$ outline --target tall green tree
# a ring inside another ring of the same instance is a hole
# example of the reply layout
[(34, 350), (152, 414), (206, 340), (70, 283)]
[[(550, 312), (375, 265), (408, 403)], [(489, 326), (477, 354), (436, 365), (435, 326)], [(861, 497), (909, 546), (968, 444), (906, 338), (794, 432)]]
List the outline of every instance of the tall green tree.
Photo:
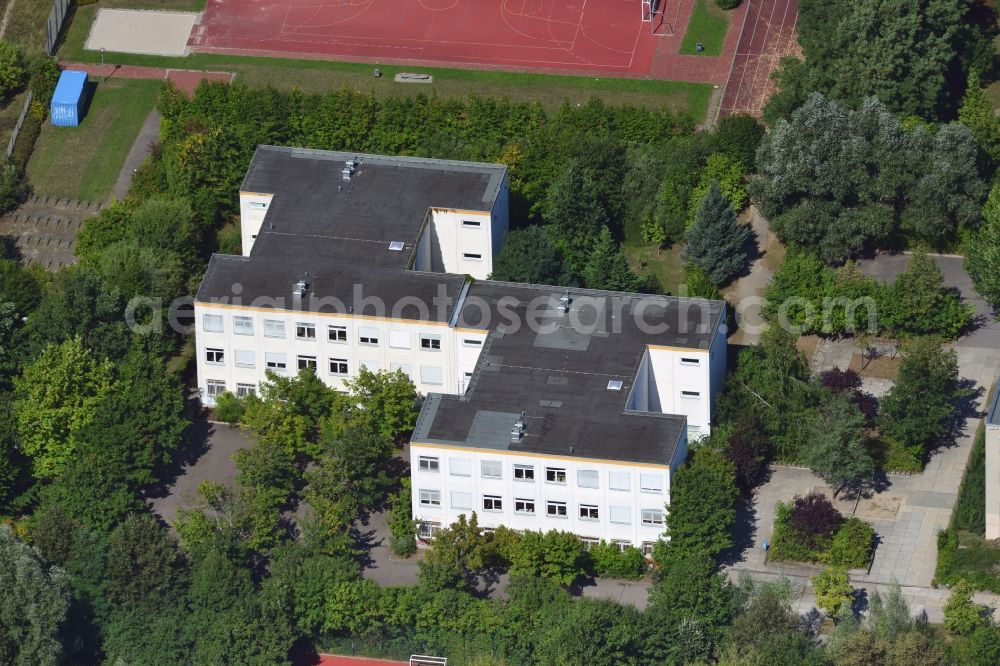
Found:
[(98, 362), (78, 338), (71, 338), (60, 345), (47, 348), (38, 360), (25, 368), (23, 376), (15, 381), (17, 399), (14, 408), (24, 452), (31, 457), (34, 475), (39, 479), (52, 478), (60, 473), (77, 448), (80, 432), (96, 420), (99, 406), (111, 389), (112, 369), (110, 361)]
[(534, 225), (521, 229), (513, 229), (506, 235), (501, 253), (495, 260), (490, 278), (494, 280), (546, 285), (569, 286), (574, 282), (567, 266), (560, 252), (553, 244), (542, 226)]
[(687, 234), (687, 242), (682, 255), (684, 259), (700, 267), (716, 285), (723, 285), (748, 267), (749, 259), (745, 247), (753, 235), (751, 227), (738, 223), (732, 204), (723, 194), (717, 183), (713, 181), (697, 208), (694, 222)]
[(0, 526), (0, 628), (0, 661), (15, 666), (41, 666), (61, 663), (62, 646), (60, 642), (60, 632), (69, 606), (69, 585), (65, 574), (61, 568), (46, 566), (35, 549), (18, 540), (8, 526)]
[(972, 279), (976, 289), (995, 309), (1000, 310), (1000, 184), (994, 183), (983, 211), (984, 222), (965, 245), (965, 268)]
[(434, 590), (450, 588), (459, 589), (467, 589), (473, 587), (478, 577), (478, 573), (488, 562), (491, 556), (490, 549), (490, 541), (479, 527), (477, 515), (473, 513), (468, 519), (462, 513), (457, 521), (437, 534), (431, 548), (419, 563), (420, 571), (420, 584)]
[(641, 290), (645, 281), (634, 273), (629, 266), (622, 246), (613, 239), (608, 228), (603, 227), (589, 256), (582, 275), (587, 288), (629, 292), (636, 292)]
[(817, 406), (809, 431), (809, 436), (801, 453), (803, 463), (833, 487), (835, 497), (844, 490), (857, 493), (873, 480), (875, 468), (874, 462), (865, 445), (865, 418), (850, 394), (843, 392), (830, 395), (829, 400)]
[(343, 421), (348, 427), (364, 429), (397, 444), (401, 444), (416, 425), (418, 395), (413, 383), (403, 371), (383, 371), (373, 372), (362, 366), (357, 376), (343, 382), (347, 393), (336, 394), (334, 411), (344, 416)]
[(133, 608), (144, 608), (153, 611), (177, 603), (186, 592), (187, 576), (187, 566), (174, 538), (150, 515), (135, 514), (115, 528), (108, 540), (106, 579), (108, 597), (116, 604)]
[(899, 275), (885, 293), (882, 307), (881, 326), (894, 332), (901, 337), (917, 335), (942, 335), (946, 337), (954, 337), (971, 322), (973, 312), (971, 306), (962, 303), (956, 291), (945, 288), (943, 273), (933, 258), (922, 251), (917, 251), (909, 259), (906, 270)]
[(607, 212), (596, 195), (597, 188), (593, 180), (582, 166), (575, 162), (569, 164), (553, 183), (548, 194), (543, 214), (545, 222), (553, 226), (551, 236), (553, 244), (560, 250), (574, 273), (583, 274), (591, 249), (598, 238), (602, 228), (607, 227), (609, 222)]
[(972, 133), (981, 149), (995, 161), (1000, 159), (1000, 120), (993, 114), (993, 107), (989, 100), (983, 87), (980, 75), (975, 71), (970, 71), (966, 86), (966, 90), (959, 111), (959, 119)]

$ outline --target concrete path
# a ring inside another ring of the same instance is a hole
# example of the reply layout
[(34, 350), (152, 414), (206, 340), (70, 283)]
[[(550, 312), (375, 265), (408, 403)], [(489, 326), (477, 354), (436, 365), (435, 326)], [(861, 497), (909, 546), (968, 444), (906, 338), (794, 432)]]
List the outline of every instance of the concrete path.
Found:
[(151, 148), (159, 139), (161, 117), (158, 110), (154, 108), (147, 117), (123, 165), (122, 169), (109, 198), (121, 200), (127, 195), (135, 172), (148, 156)]
[(774, 234), (770, 230), (767, 220), (762, 217), (755, 206), (751, 204), (740, 216), (741, 221), (750, 224), (757, 237), (758, 255), (754, 260), (747, 275), (736, 280), (723, 291), (723, 295), (734, 308), (737, 330), (729, 339), (730, 344), (739, 345), (748, 345), (757, 343), (766, 325), (761, 310), (764, 303), (764, 293), (774, 273), (784, 257), (785, 250)]
[(235, 78), (235, 73), (227, 72), (162, 68), (130, 65), (118, 65), (113, 63), (113, 57), (109, 56), (104, 65), (97, 63), (87, 63), (60, 61), (60, 69), (70, 69), (88, 72), (91, 77), (155, 80), (170, 80), (182, 91), (190, 97), (203, 80), (231, 83)]

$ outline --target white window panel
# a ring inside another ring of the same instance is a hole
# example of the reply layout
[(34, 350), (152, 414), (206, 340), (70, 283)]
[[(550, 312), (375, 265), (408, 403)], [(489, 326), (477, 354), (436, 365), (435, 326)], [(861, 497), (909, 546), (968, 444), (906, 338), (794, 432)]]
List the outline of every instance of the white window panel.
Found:
[(483, 478), (496, 479), (502, 479), (502, 462), (497, 460), (483, 460), (481, 463), (481, 474)]
[(276, 372), (284, 373), (287, 368), (287, 357), (285, 353), (265, 352), (265, 367)]
[(515, 498), (514, 503), (514, 509), (515, 513), (530, 515), (535, 515), (535, 502), (533, 499), (521, 498)]
[(243, 398), (252, 395), (256, 395), (256, 390), (257, 388), (255, 384), (251, 384), (237, 383), (237, 396)]
[(390, 362), (390, 371), (394, 372), (398, 370), (403, 372), (407, 377), (412, 377), (412, 366), (409, 364), (400, 363), (396, 362)]
[(599, 488), (599, 474), (598, 470), (578, 470), (577, 472), (578, 486), (582, 488)]
[(654, 474), (640, 473), (640, 489), (642, 492), (657, 493), (663, 493), (663, 474)]
[(217, 397), (226, 391), (226, 382), (221, 380), (216, 380), (208, 379), (206, 382), (206, 394), (210, 397)]
[(440, 506), (440, 490), (426, 490), (422, 489), (418, 493), (420, 506), (436, 507)]
[(555, 501), (546, 501), (546, 515), (550, 517), (561, 518), (567, 518), (567, 507), (565, 502)]
[(564, 468), (546, 467), (546, 482), (551, 483), (565, 485), (566, 483), (566, 469)]
[(451, 508), (458, 509), (470, 510), (474, 508), (473, 504), (474, 500), (473, 494), (468, 492), (451, 491), (450, 498)]
[(330, 374), (341, 375), (347, 375), (349, 371), (349, 368), (347, 359), (333, 358), (329, 358), (329, 370)]
[(253, 324), (253, 320), (251, 317), (241, 316), (233, 316), (234, 326), (234, 334), (241, 335), (252, 336), (254, 333)]
[(449, 459), (449, 471), (450, 475), (454, 476), (471, 477), (472, 471), (472, 462), (470, 458), (461, 458), (453, 457)]
[(204, 314), (202, 318), (203, 328), (204, 332), (224, 332), (224, 328), (223, 317), (220, 315)]
[(579, 518), (582, 520), (595, 521), (599, 520), (599, 508), (595, 505), (591, 505), (581, 504), (579, 507)]
[(236, 367), (247, 368), (255, 368), (255, 355), (254, 351), (246, 350), (234, 350), (234, 359)]
[(379, 333), (377, 328), (373, 327), (359, 327), (359, 341), (361, 344), (374, 345), (378, 345), (379, 339)]
[(411, 336), (409, 332), (405, 331), (389, 331), (389, 344), (390, 348), (401, 349), (411, 349)]
[(443, 372), (441, 367), (437, 366), (432, 366), (420, 365), (420, 374), (421, 382), (425, 384), (438, 385), (443, 384)]
[(468, 261), (482, 261), (482, 253), (463, 253), (463, 258)]
[(285, 338), (285, 325), (283, 320), (270, 320), (264, 319), (264, 336), (272, 338)]
[(297, 366), (298, 370), (309, 368), (316, 369), (317, 365), (317, 361), (316, 357), (312, 356), (303, 356), (301, 355), (297, 357)]
[(694, 366), (692, 367), (700, 366), (700, 359), (696, 358), (684, 357), (680, 357), (680, 364), (684, 366)]
[(663, 511), (658, 509), (643, 509), (641, 513), (642, 524), (646, 526), (662, 526), (664, 523)]
[(494, 495), (483, 495), (483, 511), (502, 511), (502, 498)]
[(463, 341), (463, 345), (467, 347), (474, 347), (478, 348), (482, 347), (482, 340), (471, 338), (464, 338)]
[(630, 507), (624, 506), (609, 506), (609, 516), (610, 522), (620, 524), (631, 524), (631, 511)]
[(609, 472), (609, 486), (611, 490), (623, 490), (625, 491), (630, 490), (630, 474), (626, 472)]
[(418, 467), (420, 471), (435, 472), (439, 472), (439, 458), (431, 456), (420, 456), (418, 459)]
[(692, 399), (692, 400), (700, 398), (700, 392), (685, 390), (681, 390), (681, 398), (684, 399)]
[(477, 229), (481, 228), (481, 221), (471, 220), (463, 220), (462, 225), (464, 228), (471, 229)]

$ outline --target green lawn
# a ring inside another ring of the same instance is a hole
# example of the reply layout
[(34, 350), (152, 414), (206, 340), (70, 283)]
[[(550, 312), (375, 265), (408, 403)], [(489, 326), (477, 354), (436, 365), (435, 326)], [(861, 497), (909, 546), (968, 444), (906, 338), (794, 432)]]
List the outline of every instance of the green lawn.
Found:
[[(422, 92), (446, 98), (465, 98), (472, 94), (488, 97), (505, 97), (517, 101), (537, 101), (550, 110), (559, 106), (565, 99), (572, 103), (583, 103), (596, 96), (613, 105), (628, 104), (647, 108), (666, 107), (697, 122), (704, 120), (712, 88), (709, 84), (612, 78), (601, 78), (421, 67), (379, 66), (383, 73), (382, 78), (374, 79), (372, 64), (201, 54), (175, 58), (114, 53), (105, 55), (109, 63), (237, 72), (240, 80), (254, 86), (272, 85), (281, 89), (297, 88), (309, 92), (324, 92), (346, 87), (383, 97), (415, 94)], [(58, 55), (66, 61), (100, 62), (100, 54), (83, 49), (97, 7), (92, 5), (79, 8)], [(435, 76), (433, 84), (400, 84), (393, 81), (394, 73), (415, 69)]]
[(704, 46), (704, 51), (699, 55), (712, 56), (721, 56), (723, 46), (730, 22), (729, 13), (725, 10), (720, 9), (713, 0), (695, 0), (692, 14), (680, 48), (680, 54), (697, 54), (696, 45), (700, 41)]
[(23, 108), (25, 100), (27, 96), (27, 89), (12, 95), (4, 101), (4, 105), (0, 111), (0, 150), (5, 149), (9, 141), (18, 118)]
[(683, 266), (683, 261), (680, 256), (682, 247), (679, 243), (667, 249), (661, 249), (655, 245), (630, 246), (626, 245), (625, 250), (628, 261), (633, 270), (640, 276), (653, 276), (659, 283), (664, 293), (678, 295), (681, 284), (685, 282)]
[(28, 180), (34, 189), (41, 194), (70, 197), (90, 201), (102, 201), (109, 195), (131, 148), (145, 119), (154, 106), (156, 96), (162, 84), (158, 81), (113, 79), (98, 85), (89, 109), (79, 127), (54, 127), (46, 121), (27, 167)]
[[(11, 8), (5, 35), (5, 39), (15, 42), (26, 51), (44, 51), (46, 31), (45, 23), (52, 8), (52, 0), (16, 0)], [(7, 0), (8, 5), (12, 0)]]

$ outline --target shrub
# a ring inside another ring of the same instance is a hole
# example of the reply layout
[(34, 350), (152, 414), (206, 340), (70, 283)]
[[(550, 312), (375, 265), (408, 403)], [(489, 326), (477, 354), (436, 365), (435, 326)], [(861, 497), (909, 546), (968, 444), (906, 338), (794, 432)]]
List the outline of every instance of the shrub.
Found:
[(216, 403), (215, 414), (217, 419), (232, 425), (238, 424), (243, 415), (244, 410), (244, 406), (242, 401), (232, 393), (227, 391), (216, 397)]
[(825, 496), (818, 493), (812, 492), (803, 497), (798, 496), (794, 498), (792, 510), (789, 519), (789, 525), (794, 529), (809, 538), (813, 539), (813, 548), (821, 541), (832, 537), (843, 521), (842, 516)]
[(850, 584), (846, 569), (839, 566), (831, 566), (819, 574), (810, 578), (815, 590), (817, 606), (830, 616), (835, 615), (844, 604), (851, 604), (854, 590)]
[(967, 581), (963, 579), (956, 584), (943, 609), (945, 628), (954, 634), (961, 635), (970, 634), (978, 628), (988, 626), (988, 622), (984, 607), (971, 601), (974, 590), (973, 586)]
[(951, 526), (956, 529), (971, 532), (978, 534), (983, 534), (985, 529), (985, 430), (981, 424), (975, 438), (968, 464), (963, 476), (956, 503), (951, 520)]
[(1000, 577), (997, 572), (1000, 571), (1000, 549), (988, 545), (979, 538), (962, 536), (963, 541), (971, 541), (960, 546), (959, 532), (953, 528), (939, 531), (937, 540), (938, 554), (934, 585), (955, 585), (964, 578), (974, 589), (1000, 594)]
[(730, 10), (734, 9), (740, 5), (741, 0), (715, 0), (718, 7), (724, 10)]
[(23, 197), (27, 189), (26, 185), (19, 175), (18, 171), (13, 164), (7, 163), (0, 166), (0, 214), (4, 213), (16, 207)]
[(796, 530), (790, 526), (790, 519), (792, 511), (792, 502), (786, 503), (779, 502), (776, 507), (775, 527), (770, 546), (770, 558), (781, 561), (792, 561), (807, 562), (818, 561), (818, 554), (814, 547)]
[(595, 575), (636, 580), (644, 575), (646, 568), (646, 562), (641, 550), (629, 545), (623, 552), (617, 545), (602, 540), (597, 544), (592, 546), (589, 552), (589, 556)]
[(829, 551), (828, 559), (832, 565), (850, 568), (861, 568), (867, 565), (871, 552), (875, 535), (874, 528), (868, 523), (855, 517), (851, 517), (844, 521), (833, 537)]
[(728, 156), (737, 160), (741, 163), (744, 172), (750, 172), (754, 171), (756, 152), (765, 133), (765, 128), (755, 117), (745, 114), (735, 114), (721, 119), (718, 123), (715, 135), (716, 143), (719, 151)]
[(905, 446), (895, 438), (882, 434), (877, 442), (881, 460), (880, 466), (884, 471), (902, 473), (920, 473), (923, 469), (922, 457), (917, 450)]
[(392, 553), (400, 557), (408, 557), (416, 553), (416, 535), (415, 522), (412, 517), (411, 479), (404, 476), (399, 493), (392, 497), (388, 520), (390, 531), (389, 547)]
[(16, 45), (8, 41), (0, 41), (0, 98), (5, 98), (23, 85), (25, 78), (25, 73), (22, 54)]

